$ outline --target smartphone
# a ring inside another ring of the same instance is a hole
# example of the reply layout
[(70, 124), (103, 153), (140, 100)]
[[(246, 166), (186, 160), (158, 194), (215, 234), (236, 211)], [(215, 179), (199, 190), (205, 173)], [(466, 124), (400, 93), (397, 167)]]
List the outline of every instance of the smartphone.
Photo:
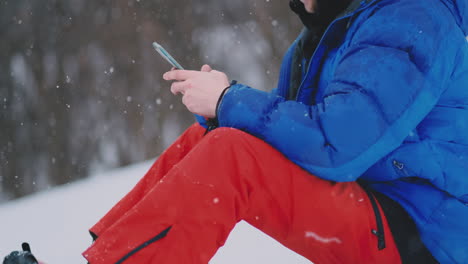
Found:
[(161, 45), (156, 42), (153, 42), (152, 44), (155, 50), (166, 60), (174, 67), (178, 69), (184, 70), (184, 68), (168, 53)]

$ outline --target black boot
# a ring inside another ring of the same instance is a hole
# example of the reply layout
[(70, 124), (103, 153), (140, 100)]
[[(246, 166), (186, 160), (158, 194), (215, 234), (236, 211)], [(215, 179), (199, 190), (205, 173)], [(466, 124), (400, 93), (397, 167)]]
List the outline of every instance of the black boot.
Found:
[(23, 243), (22, 246), (23, 251), (15, 251), (11, 252), (8, 256), (7, 255), (3, 261), (3, 264), (38, 264), (38, 262), (32, 253), (30, 247), (28, 243)]

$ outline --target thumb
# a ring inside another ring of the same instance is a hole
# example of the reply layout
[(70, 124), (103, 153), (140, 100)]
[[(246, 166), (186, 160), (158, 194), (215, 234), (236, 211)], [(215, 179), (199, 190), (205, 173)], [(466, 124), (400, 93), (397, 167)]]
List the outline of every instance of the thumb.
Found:
[(202, 72), (208, 72), (212, 71), (212, 68), (208, 65), (206, 64), (202, 66), (201, 69)]

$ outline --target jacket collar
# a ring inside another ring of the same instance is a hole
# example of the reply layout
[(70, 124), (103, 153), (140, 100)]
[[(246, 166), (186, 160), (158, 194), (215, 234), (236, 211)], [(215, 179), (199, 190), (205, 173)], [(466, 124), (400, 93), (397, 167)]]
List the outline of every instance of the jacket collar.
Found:
[(374, 2), (376, 2), (379, 0), (353, 0), (347, 8), (341, 13), (337, 16), (337, 19), (345, 17), (350, 15), (368, 6)]
[[(453, 15), (463, 32), (468, 36), (468, 0), (440, 0), (450, 11)], [(346, 10), (343, 11), (336, 19), (348, 16), (370, 5), (375, 2), (380, 0), (353, 0)]]

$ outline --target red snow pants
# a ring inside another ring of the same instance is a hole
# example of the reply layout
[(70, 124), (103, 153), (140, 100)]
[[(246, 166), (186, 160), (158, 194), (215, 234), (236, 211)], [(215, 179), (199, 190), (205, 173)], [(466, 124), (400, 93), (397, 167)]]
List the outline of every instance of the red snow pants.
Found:
[(94, 226), (89, 230), (99, 238), (83, 254), (90, 264), (127, 263), (187, 264), (196, 263), (206, 264), (223, 244), (237, 222), (244, 220), (275, 239), (287, 247), (317, 264), (335, 263), (340, 264), (364, 264), (368, 263), (389, 264), (401, 264), (400, 257), (384, 215), (379, 206), (385, 233), (386, 249), (378, 250), (378, 238), (371, 231), (377, 229), (377, 222), (370, 199), (360, 185), (354, 182), (338, 183), (327, 181), (312, 175), (291, 162), (279, 152), (263, 141), (242, 131), (230, 128), (217, 128), (204, 136), (205, 129), (196, 123), (176, 140), (158, 159), (137, 185)]

